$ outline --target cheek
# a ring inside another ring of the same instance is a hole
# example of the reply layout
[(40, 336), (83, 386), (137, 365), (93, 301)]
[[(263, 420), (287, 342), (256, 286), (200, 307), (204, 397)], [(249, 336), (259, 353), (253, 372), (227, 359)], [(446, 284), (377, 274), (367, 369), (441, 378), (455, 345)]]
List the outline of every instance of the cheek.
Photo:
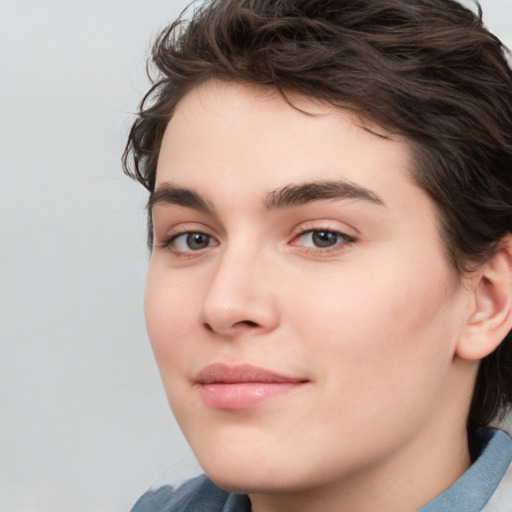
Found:
[(168, 272), (160, 272), (156, 269), (150, 267), (146, 284), (144, 303), (145, 316), (148, 333), (157, 362), (161, 370), (172, 367), (180, 366), (180, 358), (184, 353), (182, 346), (194, 324), (194, 319), (197, 315), (198, 300), (194, 292), (195, 288), (191, 286), (186, 286), (175, 276)]
[[(340, 397), (349, 400), (373, 397), (378, 401), (383, 397), (409, 399), (440, 388), (443, 377), (451, 361), (457, 329), (456, 309), (457, 295), (444, 268), (440, 267), (429, 274), (425, 272), (409, 272), (407, 268), (395, 269), (391, 266), (384, 272), (381, 265), (373, 272), (371, 265), (351, 266), (351, 271), (335, 277), (334, 272), (327, 279), (316, 276), (314, 288), (304, 281), (301, 285), (311, 291), (294, 304), (295, 334), (310, 341), (314, 357), (320, 358), (328, 370), (321, 377), (330, 389), (340, 388)], [(344, 389), (356, 389), (362, 392), (359, 396), (349, 393), (345, 394)], [(425, 275), (430, 275), (430, 280), (425, 280)], [(299, 296), (298, 289), (293, 294)]]

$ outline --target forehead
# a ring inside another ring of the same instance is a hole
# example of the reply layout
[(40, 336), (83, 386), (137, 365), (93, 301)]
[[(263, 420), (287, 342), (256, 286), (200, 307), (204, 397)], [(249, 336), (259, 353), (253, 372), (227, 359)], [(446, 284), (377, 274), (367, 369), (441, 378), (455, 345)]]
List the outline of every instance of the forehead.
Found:
[[(278, 91), (242, 83), (231, 83), (212, 80), (191, 90), (178, 104), (164, 134), (157, 169), (157, 185), (170, 179), (189, 184), (204, 185), (213, 175), (217, 183), (234, 186), (236, 181), (248, 188), (263, 180), (271, 190), (292, 182), (309, 181), (313, 178), (330, 180), (339, 178), (341, 172), (348, 181), (375, 180), (378, 175), (383, 182), (398, 179), (414, 184), (409, 170), (412, 165), (407, 141), (391, 135), (375, 124), (362, 119), (349, 110), (337, 108), (315, 99), (299, 95), (291, 95), (285, 99)], [(371, 177), (364, 174), (369, 169), (375, 171)]]

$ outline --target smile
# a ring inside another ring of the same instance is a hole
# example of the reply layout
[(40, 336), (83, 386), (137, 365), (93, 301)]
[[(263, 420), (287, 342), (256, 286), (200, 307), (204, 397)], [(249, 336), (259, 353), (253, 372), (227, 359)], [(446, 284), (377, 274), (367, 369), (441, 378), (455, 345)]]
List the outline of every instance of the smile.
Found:
[(214, 364), (206, 367), (197, 374), (195, 382), (199, 387), (199, 392), (206, 405), (215, 409), (234, 410), (240, 410), (253, 408), (273, 398), (286, 394), (299, 388), (308, 382), (304, 379), (286, 376), (261, 368), (248, 365), (239, 365), (231, 367), (223, 364)]

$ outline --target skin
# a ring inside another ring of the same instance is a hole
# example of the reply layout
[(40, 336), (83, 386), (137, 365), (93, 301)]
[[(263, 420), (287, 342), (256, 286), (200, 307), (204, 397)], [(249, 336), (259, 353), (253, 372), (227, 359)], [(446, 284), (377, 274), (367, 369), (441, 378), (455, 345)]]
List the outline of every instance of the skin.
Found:
[[(412, 511), (420, 508), (456, 480), (470, 465), (465, 432), (465, 421), (477, 365), (456, 356), (476, 304), (473, 281), (462, 282), (448, 265), (440, 242), (434, 204), (412, 179), (408, 144), (342, 110), (305, 98), (292, 96), (293, 104), (312, 116), (291, 107), (278, 93), (242, 84), (208, 81), (181, 99), (164, 135), (157, 171), (156, 190), (152, 207), (155, 241), (147, 282), (145, 308), (148, 330), (171, 408), (205, 472), (222, 488), (250, 494), (254, 512), (359, 511)], [(249, 364), (302, 380), (303, 386), (247, 409), (225, 410), (207, 406), (195, 379), (200, 370), (211, 363)], [(282, 188), (314, 182), (350, 184), (353, 196), (276, 202)], [(202, 233), (201, 244), (189, 246), (186, 233)], [(328, 247), (316, 245), (321, 231), (330, 231)]]

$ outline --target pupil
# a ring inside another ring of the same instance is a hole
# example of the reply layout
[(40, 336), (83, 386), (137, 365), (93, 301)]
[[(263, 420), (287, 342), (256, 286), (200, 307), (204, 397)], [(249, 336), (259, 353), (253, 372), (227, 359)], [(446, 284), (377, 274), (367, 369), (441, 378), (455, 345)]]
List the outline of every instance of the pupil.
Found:
[(315, 231), (312, 235), (312, 240), (315, 246), (320, 247), (329, 247), (335, 245), (338, 241), (338, 235), (335, 233), (327, 231)]
[(188, 247), (192, 250), (197, 250), (202, 249), (208, 246), (209, 242), (209, 236), (202, 233), (192, 233), (187, 235), (187, 243)]

